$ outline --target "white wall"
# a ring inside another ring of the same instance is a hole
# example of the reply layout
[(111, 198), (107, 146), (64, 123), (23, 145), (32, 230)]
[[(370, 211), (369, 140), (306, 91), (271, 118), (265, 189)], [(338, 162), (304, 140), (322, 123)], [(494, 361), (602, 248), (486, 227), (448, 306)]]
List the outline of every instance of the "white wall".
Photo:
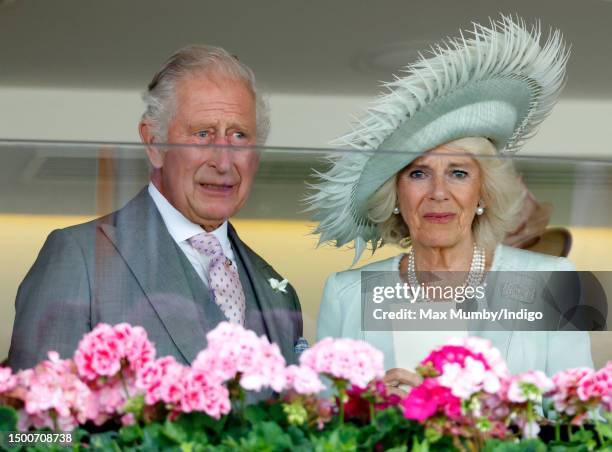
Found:
[[(33, 89), (29, 88), (0, 87), (0, 138), (102, 141), (138, 141), (137, 124), (143, 109), (139, 91), (117, 90)], [(326, 146), (331, 139), (347, 130), (350, 116), (359, 113), (370, 101), (370, 97), (323, 96), (284, 94), (271, 94), (270, 99), (272, 110), (272, 131), (268, 145), (274, 146), (298, 146), (317, 147)], [(527, 144), (524, 152), (532, 154), (574, 156), (612, 156), (611, 136), (612, 100), (577, 100), (569, 99), (560, 101), (550, 118), (544, 123), (539, 134)]]
[[(144, 109), (138, 91), (114, 90), (36, 89), (0, 87), (0, 138), (58, 140), (109, 141), (138, 142), (137, 124)], [(270, 95), (272, 111), (272, 131), (268, 145), (274, 146), (323, 146), (336, 135), (346, 129), (349, 115), (369, 100), (356, 97)]]

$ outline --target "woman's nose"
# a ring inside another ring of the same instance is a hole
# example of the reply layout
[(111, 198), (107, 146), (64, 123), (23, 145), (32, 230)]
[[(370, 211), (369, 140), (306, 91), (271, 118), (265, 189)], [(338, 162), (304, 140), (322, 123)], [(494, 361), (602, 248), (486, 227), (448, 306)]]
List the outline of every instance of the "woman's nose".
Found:
[(449, 190), (448, 183), (445, 177), (440, 175), (437, 175), (432, 178), (430, 197), (433, 200), (441, 200), (439, 201), (445, 200), (449, 198)]

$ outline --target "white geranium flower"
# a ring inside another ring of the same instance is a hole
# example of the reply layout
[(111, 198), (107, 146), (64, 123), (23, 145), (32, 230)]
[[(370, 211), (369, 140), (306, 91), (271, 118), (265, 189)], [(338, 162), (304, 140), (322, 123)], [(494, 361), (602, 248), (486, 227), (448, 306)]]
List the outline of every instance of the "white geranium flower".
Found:
[(287, 279), (283, 279), (282, 281), (278, 281), (278, 280), (274, 278), (270, 278), (269, 280), (270, 286), (271, 286), (273, 290), (285, 293), (287, 293), (286, 288), (288, 281)]

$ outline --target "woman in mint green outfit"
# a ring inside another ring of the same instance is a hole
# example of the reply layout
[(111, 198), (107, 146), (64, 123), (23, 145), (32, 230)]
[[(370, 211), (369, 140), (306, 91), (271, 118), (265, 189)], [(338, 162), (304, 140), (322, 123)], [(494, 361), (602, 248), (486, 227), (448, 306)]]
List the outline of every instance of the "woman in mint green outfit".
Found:
[[(414, 366), (431, 350), (452, 336), (477, 335), (490, 339), (505, 357), (512, 373), (537, 368), (550, 374), (567, 367), (592, 366), (588, 332), (569, 331), (514, 331), (509, 329), (438, 331), (372, 331), (362, 325), (361, 283), (364, 270), (398, 272), (410, 288), (428, 285), (427, 277), (448, 278), (452, 287), (474, 287), (487, 282), (491, 272), (539, 272), (540, 280), (559, 271), (576, 270), (569, 260), (500, 245), (505, 235), (514, 229), (524, 196), (523, 187), (509, 159), (498, 158), (516, 152), (551, 110), (563, 85), (568, 51), (557, 32), (540, 47), (538, 30), (504, 17), (487, 28), (476, 24), (473, 32), (435, 48), (434, 55), (408, 66), (407, 75), (386, 85), (389, 90), (377, 100), (357, 126), (340, 140), (352, 151), (337, 157), (308, 200), (319, 222), (320, 241), (342, 246), (353, 241), (357, 260), (368, 244), (374, 250), (381, 245), (396, 244), (405, 249), (400, 255), (362, 267), (333, 274), (327, 280), (320, 308), (317, 332), (318, 339), (329, 336), (362, 339), (384, 351), (388, 385), (415, 384)], [(500, 293), (495, 303), (518, 304), (511, 293)]]

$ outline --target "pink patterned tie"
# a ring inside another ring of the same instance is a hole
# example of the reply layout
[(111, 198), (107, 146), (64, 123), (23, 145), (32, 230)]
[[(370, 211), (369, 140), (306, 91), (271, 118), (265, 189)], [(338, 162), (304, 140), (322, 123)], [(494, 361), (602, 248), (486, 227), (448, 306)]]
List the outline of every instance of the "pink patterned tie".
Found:
[(198, 252), (202, 253), (210, 258), (209, 271), (209, 281), (214, 295), (215, 301), (228, 320), (233, 323), (244, 324), (246, 307), (243, 289), (237, 271), (230, 260), (224, 256), (219, 240), (212, 234), (205, 233), (201, 233), (190, 238), (189, 242)]

